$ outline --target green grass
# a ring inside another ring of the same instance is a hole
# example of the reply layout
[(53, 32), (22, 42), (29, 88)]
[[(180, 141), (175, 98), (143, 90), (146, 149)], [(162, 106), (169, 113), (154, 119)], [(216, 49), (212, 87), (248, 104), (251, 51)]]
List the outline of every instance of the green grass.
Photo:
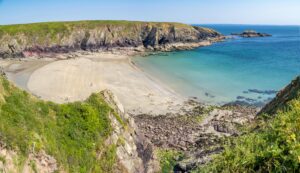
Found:
[(30, 166), (34, 173), (38, 173), (37, 169), (36, 164), (34, 161), (30, 161)]
[(50, 22), (36, 23), (26, 24), (4, 25), (0, 25), (0, 31), (4, 33), (6, 32), (10, 34), (23, 33), (28, 33), (28, 32), (32, 33), (35, 31), (47, 31), (51, 29), (58, 31), (62, 31), (68, 29), (82, 28), (86, 28), (93, 29), (98, 27), (115, 26), (126, 26), (128, 27), (138, 25), (146, 24), (150, 24), (158, 26), (171, 25), (178, 27), (183, 27), (190, 26), (185, 24), (172, 22), (147, 22), (135, 21), (115, 20), (88, 20), (84, 21), (77, 21), (55, 22)]
[(150, 22), (128, 21), (116, 21), (106, 20), (100, 21), (94, 20), (96, 21), (90, 20), (92, 21), (84, 21), (62, 22), (51, 22), (37, 23), (27, 24), (5, 25), (0, 25), (0, 39), (5, 35), (13, 36), (17, 39), (20, 44), (25, 36), (27, 44), (39, 43), (40, 44), (48, 44), (59, 43), (63, 37), (68, 37), (74, 31), (79, 30), (83, 30), (87, 31), (89, 30), (105, 28), (109, 26), (112, 27), (121, 27), (121, 32), (118, 32), (118, 34), (125, 35), (132, 35), (137, 26), (144, 25), (153, 25), (159, 27), (167, 27), (174, 26), (178, 28), (185, 27), (193, 27), (191, 26), (179, 23), (155, 22)]
[(180, 151), (171, 150), (160, 149), (156, 151), (156, 155), (157, 155), (160, 162), (161, 169), (161, 173), (172, 173), (175, 166), (178, 160), (179, 159), (183, 157), (183, 155)]
[(1, 161), (3, 165), (4, 164), (5, 166), (6, 161), (5, 157), (0, 155), (0, 163)]
[(209, 164), (196, 170), (195, 172), (224, 172), (228, 173), (243, 172), (300, 172), (300, 104), (299, 89), (297, 97), (289, 102), (280, 110), (275, 115), (263, 115), (254, 125), (255, 129), (250, 127), (250, 132), (235, 139), (229, 140), (223, 153), (214, 157), (214, 161)]
[[(108, 106), (100, 95), (96, 94), (91, 95), (85, 102), (78, 102), (60, 105), (49, 102), (45, 102), (37, 99), (26, 92), (19, 89), (13, 86), (4, 78), (0, 75), (0, 132), (1, 140), (6, 143), (8, 147), (15, 150), (21, 155), (26, 157), (31, 152), (37, 152), (41, 150), (45, 150), (49, 154), (55, 157), (60, 164), (69, 172), (112, 172), (114, 164), (116, 160), (116, 146), (106, 146), (104, 142), (112, 132), (112, 129), (108, 115), (114, 111)], [(102, 152), (101, 156), (97, 155)]]

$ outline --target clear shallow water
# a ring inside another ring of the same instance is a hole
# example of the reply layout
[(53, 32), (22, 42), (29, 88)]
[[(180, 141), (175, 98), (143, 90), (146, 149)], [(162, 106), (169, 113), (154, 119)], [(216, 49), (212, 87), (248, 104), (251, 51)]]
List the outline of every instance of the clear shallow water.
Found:
[(235, 101), (242, 101), (254, 104), (263, 104), (275, 96), (274, 90), (278, 91), (286, 85), (294, 78), (300, 74), (300, 30), (299, 26), (268, 26), (224, 25), (203, 25), (217, 30), (225, 35), (236, 32), (241, 32), (247, 29), (252, 29), (261, 32), (272, 34), (272, 37), (256, 38), (234, 38), (221, 43), (217, 43), (211, 46), (194, 49), (195, 50), (165, 53), (143, 57), (134, 58), (134, 62), (145, 71), (150, 74), (166, 83), (172, 88), (183, 95), (190, 96), (196, 96), (201, 101), (212, 104), (222, 104)]

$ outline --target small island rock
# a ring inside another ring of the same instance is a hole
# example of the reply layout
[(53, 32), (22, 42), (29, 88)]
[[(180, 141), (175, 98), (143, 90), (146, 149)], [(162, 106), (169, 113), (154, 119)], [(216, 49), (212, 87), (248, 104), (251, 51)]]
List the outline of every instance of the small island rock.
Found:
[(247, 38), (260, 37), (268, 37), (272, 35), (265, 33), (260, 33), (253, 30), (247, 30), (241, 33), (233, 33), (230, 35), (234, 35)]

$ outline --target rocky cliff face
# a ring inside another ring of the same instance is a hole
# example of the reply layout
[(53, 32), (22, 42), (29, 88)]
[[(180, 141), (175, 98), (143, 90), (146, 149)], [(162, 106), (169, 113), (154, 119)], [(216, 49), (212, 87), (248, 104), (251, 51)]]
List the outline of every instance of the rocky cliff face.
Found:
[(291, 83), (278, 93), (276, 97), (269, 103), (260, 111), (260, 114), (265, 113), (272, 115), (276, 113), (279, 110), (281, 110), (286, 106), (287, 102), (288, 102), (299, 97), (300, 91), (300, 76), (299, 76), (295, 79), (291, 82)]
[(0, 57), (22, 56), (20, 57), (32, 56), (37, 54), (52, 53), (65, 53), (80, 50), (86, 50), (90, 51), (101, 50), (106, 50), (114, 48), (130, 48), (141, 51), (146, 50), (156, 50), (167, 51), (177, 49), (187, 49), (193, 47), (200, 46), (199, 42), (211, 42), (223, 39), (223, 36), (219, 33), (213, 30), (205, 28), (176, 23), (158, 23), (115, 21), (81, 21), (79, 22), (70, 22), (44, 23), (20, 25), (0, 26)]
[(114, 132), (108, 140), (107, 142), (111, 144), (117, 144), (120, 140), (122, 144), (117, 147), (116, 154), (118, 159), (117, 168), (113, 171), (122, 173), (126, 172), (131, 173), (151, 173), (160, 172), (160, 167), (159, 163), (155, 157), (154, 152), (154, 146), (147, 140), (141, 135), (137, 132), (137, 127), (135, 123), (133, 118), (128, 115), (125, 111), (122, 105), (118, 100), (111, 91), (105, 90), (100, 93), (107, 103), (120, 115), (122, 119), (128, 123), (125, 129), (118, 121), (114, 116), (110, 116), (111, 121), (114, 128)]
[[(93, 172), (101, 172), (101, 170), (107, 170), (108, 173), (110, 169), (115, 173), (152, 173), (160, 171), (160, 166), (154, 154), (154, 149), (151, 143), (138, 133), (134, 120), (125, 112), (123, 107), (115, 96), (110, 91), (106, 90), (98, 94), (99, 98), (103, 99), (102, 104), (107, 104), (110, 110), (107, 115), (101, 114), (97, 116), (102, 116), (101, 123), (110, 122), (107, 128), (111, 129), (107, 137), (103, 138), (103, 143), (101, 140), (101, 144), (96, 142), (92, 145), (99, 145), (100, 148), (95, 149), (93, 154), (88, 154), (85, 159), (95, 157), (95, 160), (108, 160), (103, 167), (96, 169), (93, 165), (87, 168)], [(60, 156), (64, 155), (64, 153), (50, 151), (49, 146), (33, 141), (29, 144), (14, 136), (13, 138), (17, 138), (22, 145), (14, 143), (9, 136), (16, 133), (22, 133), (15, 129), (15, 123), (9, 125), (12, 133), (3, 130), (3, 126), (10, 122), (1, 119), (0, 123), (2, 128), (0, 131), (0, 172), (24, 173), (35, 172), (43, 173), (64, 172), (80, 172), (70, 167), (74, 160), (73, 155), (68, 158), (68, 162), (63, 162)], [(7, 81), (4, 72), (0, 69), (0, 117), (11, 115), (4, 112), (5, 109), (10, 107), (7, 101), (11, 94), (16, 94), (20, 92), (25, 93), (16, 88)], [(24, 110), (20, 113), (14, 108), (10, 109), (17, 112), (11, 114), (19, 120), (24, 115), (33, 122), (36, 117), (43, 115), (43, 121), (46, 121), (48, 115), (46, 111), (41, 114), (34, 112), (33, 103), (38, 100), (30, 95), (25, 101), (32, 102), (29, 113)], [(23, 121), (25, 130), (27, 134), (26, 139), (31, 140), (30, 134), (34, 134), (35, 137), (48, 141), (47, 137), (41, 133), (35, 132), (36, 128), (29, 128), (27, 123)], [(72, 141), (76, 142), (81, 147), (85, 148), (82, 143), (83, 139), (76, 136)], [(90, 139), (94, 137), (88, 132), (91, 130), (85, 129), (85, 136)], [(85, 126), (82, 122), (77, 121), (76, 129), (80, 129), (80, 127)], [(53, 138), (50, 138), (61, 147), (65, 145)], [(102, 131), (98, 131), (97, 135), (105, 136), (104, 135), (106, 129)], [(86, 114), (82, 112), (82, 116), (91, 117), (92, 113)], [(25, 147), (29, 145), (28, 150), (21, 150), (20, 146)], [(113, 149), (108, 155), (108, 148), (113, 145)], [(68, 116), (73, 117), (75, 113), (68, 113)], [(51, 116), (59, 115), (52, 111)], [(82, 172), (91, 172), (84, 170), (81, 166)], [(58, 126), (54, 126), (50, 129), (53, 130)], [(23, 103), (23, 99), (16, 99)], [(109, 121), (105, 121), (106, 115)], [(43, 131), (47, 131), (47, 128), (43, 128)], [(76, 161), (78, 168), (80, 163)], [(90, 121), (85, 118), (85, 122)], [(104, 106), (101, 110), (105, 111)], [(69, 148), (72, 144), (68, 143)], [(40, 125), (43, 123), (35, 123)], [(100, 164), (100, 161), (95, 164)], [(23, 96), (18, 95), (19, 98)], [(30, 118), (32, 115), (33, 119)], [(65, 124), (66, 122), (61, 123)]]

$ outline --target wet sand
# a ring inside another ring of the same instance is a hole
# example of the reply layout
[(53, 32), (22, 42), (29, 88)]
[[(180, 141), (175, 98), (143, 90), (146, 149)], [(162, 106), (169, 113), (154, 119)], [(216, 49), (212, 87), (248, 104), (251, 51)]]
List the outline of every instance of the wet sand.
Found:
[(9, 60), (1, 60), (0, 64), (4, 69), (7, 74), (9, 80), (13, 81), (16, 85), (28, 91), (42, 99), (52, 101), (58, 103), (64, 103), (78, 101), (83, 101), (93, 93), (99, 92), (105, 89), (111, 90), (118, 98), (124, 106), (127, 111), (132, 114), (150, 114), (155, 115), (178, 112), (182, 105), (184, 104), (185, 98), (179, 95), (162, 83), (150, 76), (146, 74), (132, 63), (129, 56), (117, 55), (109, 53), (96, 53), (98, 54), (84, 55), (77, 58), (62, 60), (36, 59), (23, 61)]

